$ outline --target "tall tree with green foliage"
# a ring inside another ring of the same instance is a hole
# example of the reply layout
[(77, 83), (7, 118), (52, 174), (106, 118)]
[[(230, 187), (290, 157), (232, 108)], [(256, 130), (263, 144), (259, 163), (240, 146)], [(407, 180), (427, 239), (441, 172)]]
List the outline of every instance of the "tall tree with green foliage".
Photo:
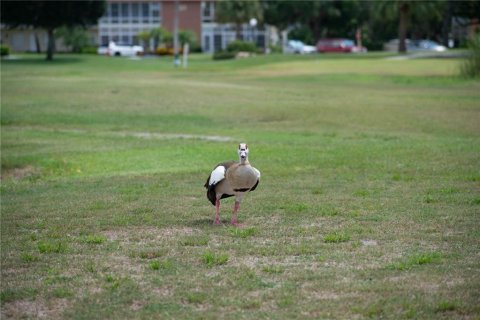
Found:
[(3, 1), (0, 15), (2, 23), (11, 27), (22, 26), (29, 26), (46, 30), (48, 35), (47, 55), (46, 60), (52, 60), (55, 46), (54, 31), (58, 28), (64, 26), (69, 27), (80, 26), (85, 27), (92, 24), (96, 24), (99, 18), (103, 15), (105, 8), (105, 1), (92, 0), (72, 1)]
[(62, 27), (58, 28), (55, 32), (55, 38), (63, 38), (64, 45), (70, 48), (72, 52), (76, 53), (80, 53), (85, 46), (92, 45), (87, 32), (84, 28), (76, 26), (78, 27)]
[(253, 18), (257, 19), (259, 22), (263, 21), (263, 12), (262, 7), (259, 0), (219, 0), (216, 4), (216, 21), (223, 23), (234, 23), (236, 32), (236, 39), (241, 41), (241, 30), (242, 24), (249, 22)]
[[(315, 41), (323, 37), (352, 37), (355, 33), (356, 29), (362, 26), (368, 18), (368, 12), (364, 3), (358, 0), (344, 1), (295, 1), (273, 0), (266, 0), (262, 2), (264, 9), (265, 22), (269, 24), (274, 25), (281, 30), (291, 29), (294, 34), (298, 35), (303, 33), (305, 38), (312, 39), (309, 41)], [(310, 34), (307, 33), (310, 29)]]
[[(384, 0), (376, 2), (372, 6), (372, 14), (376, 15), (378, 20), (387, 21), (391, 21), (397, 19), (398, 27), (398, 37), (399, 41), (398, 52), (403, 53), (407, 52), (406, 38), (409, 33), (412, 35), (417, 34), (421, 36), (430, 36), (434, 33), (441, 32), (440, 28), (441, 24), (442, 15), (445, 8), (445, 2), (439, 1), (419, 1), (397, 0)], [(432, 31), (436, 29), (435, 25), (439, 25), (438, 30)]]
[(382, 0), (374, 4), (372, 8), (381, 18), (387, 20), (394, 19), (398, 19), (398, 40), (399, 38), (398, 51), (400, 53), (406, 53), (407, 51), (406, 38), (407, 40), (407, 32), (409, 17), (413, 5), (412, 1), (398, 0)]

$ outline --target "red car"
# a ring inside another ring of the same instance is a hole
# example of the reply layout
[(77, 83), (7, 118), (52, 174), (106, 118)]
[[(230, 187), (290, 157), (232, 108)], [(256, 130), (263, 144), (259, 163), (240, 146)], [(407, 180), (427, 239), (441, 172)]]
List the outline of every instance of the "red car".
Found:
[(335, 38), (333, 39), (320, 39), (317, 43), (316, 47), (318, 52), (323, 53), (337, 52), (342, 53), (348, 53), (367, 52), (367, 48), (356, 46), (353, 40), (340, 38)]

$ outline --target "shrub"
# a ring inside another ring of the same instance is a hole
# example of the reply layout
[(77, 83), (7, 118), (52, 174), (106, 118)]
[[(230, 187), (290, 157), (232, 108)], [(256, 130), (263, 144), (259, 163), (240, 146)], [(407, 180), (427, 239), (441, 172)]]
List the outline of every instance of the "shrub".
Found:
[(159, 47), (156, 50), (156, 54), (161, 56), (168, 55), (173, 55), (173, 48)]
[(235, 52), (221, 51), (219, 51), (214, 53), (213, 58), (215, 60), (221, 60), (234, 59), (236, 55)]
[(82, 54), (97, 54), (97, 48), (94, 46), (86, 46), (82, 48), (81, 51)]
[(230, 52), (250, 52), (254, 53), (258, 50), (257, 49), (254, 43), (237, 40), (230, 42), (227, 47), (227, 51)]
[(270, 45), (269, 48), (271, 53), (282, 53), (282, 46), (280, 45)]
[(460, 72), (463, 77), (468, 78), (475, 78), (480, 77), (480, 33), (478, 33), (469, 40), (468, 45), (469, 52), (468, 56), (464, 61), (461, 66)]
[(0, 45), (0, 54), (3, 58), (3, 56), (8, 56), (10, 52), (10, 48), (8, 46), (4, 45)]
[[(156, 54), (162, 56), (170, 55), (174, 55), (174, 49), (169, 47), (158, 47), (156, 50)], [(183, 51), (182, 48), (179, 48), (179, 54), (182, 54)]]

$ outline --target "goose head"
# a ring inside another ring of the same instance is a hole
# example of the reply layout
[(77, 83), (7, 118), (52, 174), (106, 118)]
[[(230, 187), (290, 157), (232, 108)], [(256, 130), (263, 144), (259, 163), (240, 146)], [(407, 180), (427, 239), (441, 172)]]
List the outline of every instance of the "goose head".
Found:
[(248, 154), (249, 150), (248, 149), (248, 145), (245, 143), (240, 143), (238, 147), (238, 154), (240, 161), (242, 164), (246, 162), (248, 162)]

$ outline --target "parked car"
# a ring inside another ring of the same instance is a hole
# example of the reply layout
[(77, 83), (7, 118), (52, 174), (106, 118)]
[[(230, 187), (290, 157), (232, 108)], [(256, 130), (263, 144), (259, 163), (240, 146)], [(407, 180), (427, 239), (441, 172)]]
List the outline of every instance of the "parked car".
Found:
[(317, 43), (316, 47), (318, 52), (323, 53), (337, 52), (340, 53), (354, 53), (367, 52), (367, 48), (363, 47), (356, 46), (354, 41), (349, 39), (339, 38), (332, 38), (328, 39), (320, 39)]
[(306, 54), (316, 53), (316, 47), (309, 45), (304, 44), (302, 41), (296, 40), (290, 40), (287, 42), (287, 46), (285, 49), (285, 53)]
[[(407, 52), (431, 51), (440, 52), (446, 51), (447, 49), (445, 46), (441, 45), (434, 41), (430, 40), (414, 40), (406, 39), (405, 42), (406, 42)], [(399, 39), (394, 39), (384, 44), (384, 51), (398, 51)]]
[(108, 55), (108, 46), (100, 46), (99, 48), (98, 46), (97, 53), (97, 54), (102, 55)]
[(429, 51), (442, 52), (447, 50), (446, 46), (441, 45), (434, 41), (430, 40), (418, 40), (416, 41), (412, 41), (412, 43), (415, 49), (413, 50), (422, 51)]
[[(112, 56), (130, 56), (143, 55), (144, 52), (143, 47), (135, 45), (121, 44), (117, 44), (111, 40), (105, 54)], [(99, 54), (104, 54), (102, 53), (106, 51), (101, 47), (97, 50)]]

